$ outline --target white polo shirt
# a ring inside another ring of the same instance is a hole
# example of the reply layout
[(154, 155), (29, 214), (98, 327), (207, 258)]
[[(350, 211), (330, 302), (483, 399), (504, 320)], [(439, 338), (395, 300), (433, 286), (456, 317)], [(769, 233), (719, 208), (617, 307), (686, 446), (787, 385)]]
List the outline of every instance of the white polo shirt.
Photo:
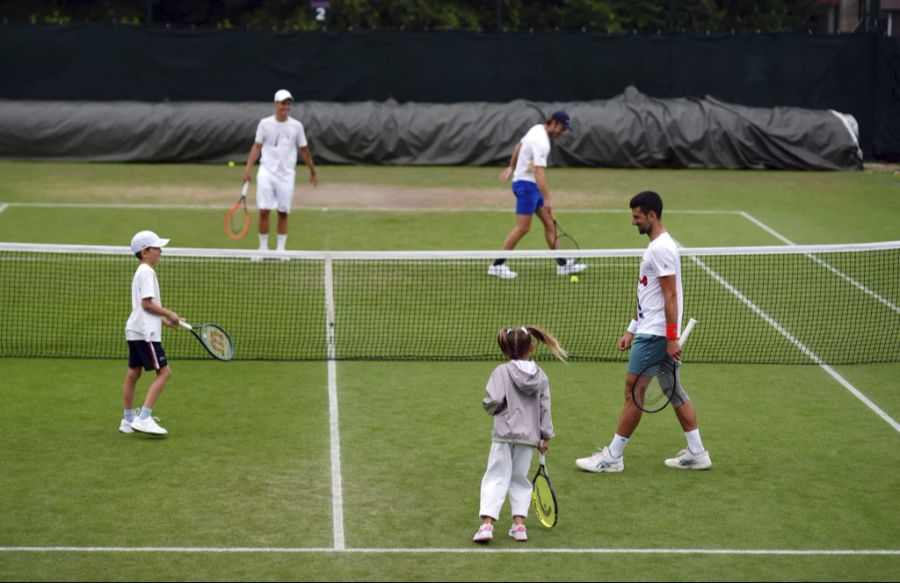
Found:
[(649, 244), (642, 258), (637, 286), (638, 304), (638, 325), (636, 333), (666, 336), (666, 323), (664, 295), (658, 277), (675, 275), (678, 305), (678, 316), (679, 334), (683, 308), (683, 299), (680, 255), (677, 245), (668, 232), (664, 232)]
[(300, 121), (290, 117), (285, 122), (280, 122), (273, 115), (260, 120), (254, 141), (262, 145), (260, 164), (260, 170), (264, 169), (270, 174), (280, 179), (293, 182), (294, 180), (297, 161), (298, 149), (308, 145), (303, 125)]
[(156, 274), (153, 268), (145, 263), (141, 263), (134, 275), (132, 283), (132, 312), (126, 324), (126, 340), (140, 340), (156, 342), (161, 342), (162, 320), (161, 316), (150, 313), (143, 309), (141, 301), (145, 298), (152, 298), (152, 303), (158, 306), (162, 306), (160, 297), (159, 286)]
[(550, 139), (543, 124), (539, 124), (532, 127), (520, 141), (521, 145), (513, 177), (514, 182), (522, 180), (531, 182), (535, 182), (535, 167), (547, 167), (550, 151)]

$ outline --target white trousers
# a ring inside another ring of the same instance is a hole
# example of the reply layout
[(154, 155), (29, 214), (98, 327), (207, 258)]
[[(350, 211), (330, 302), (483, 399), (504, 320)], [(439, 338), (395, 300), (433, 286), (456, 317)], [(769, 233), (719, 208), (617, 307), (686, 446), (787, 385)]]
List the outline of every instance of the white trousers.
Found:
[(497, 521), (502, 506), (507, 495), (509, 496), (512, 515), (527, 517), (532, 495), (532, 485), (528, 477), (534, 448), (526, 445), (492, 442), (486, 471), (482, 480), (480, 506), (480, 516), (489, 516)]

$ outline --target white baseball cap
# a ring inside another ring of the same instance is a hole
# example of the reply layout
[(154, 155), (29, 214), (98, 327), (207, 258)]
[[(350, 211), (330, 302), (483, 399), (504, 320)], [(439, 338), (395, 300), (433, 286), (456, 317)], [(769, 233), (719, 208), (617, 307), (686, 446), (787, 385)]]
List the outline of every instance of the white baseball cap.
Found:
[(163, 247), (169, 243), (170, 239), (162, 239), (155, 233), (151, 231), (141, 231), (134, 235), (131, 241), (131, 250), (133, 253), (137, 253), (147, 248), (154, 247)]
[(274, 97), (274, 101), (279, 103), (284, 101), (289, 100), (293, 101), (293, 97), (289, 91), (284, 89), (281, 89), (276, 92)]

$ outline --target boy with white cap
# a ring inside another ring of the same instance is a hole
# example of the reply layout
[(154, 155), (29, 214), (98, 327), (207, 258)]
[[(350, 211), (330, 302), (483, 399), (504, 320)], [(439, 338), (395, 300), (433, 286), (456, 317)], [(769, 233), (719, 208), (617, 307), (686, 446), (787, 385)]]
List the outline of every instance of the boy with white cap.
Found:
[[(131, 433), (135, 431), (156, 435), (166, 435), (167, 431), (159, 425), (151, 415), (153, 406), (163, 390), (172, 373), (161, 343), (161, 326), (177, 327), (180, 318), (176, 313), (162, 306), (157, 278), (154, 267), (160, 260), (162, 247), (169, 243), (169, 239), (161, 239), (153, 231), (140, 231), (131, 240), (131, 250), (141, 263), (135, 272), (132, 283), (132, 312), (126, 324), (125, 334), (129, 350), (128, 370), (125, 377), (123, 394), (124, 416), (119, 427), (120, 433)], [(151, 384), (139, 415), (134, 416), (133, 405), (136, 384), (142, 373), (142, 369), (156, 371), (156, 377)]]
[(259, 159), (261, 165), (257, 174), (256, 194), (259, 211), (259, 234), (260, 250), (268, 250), (269, 212), (274, 209), (278, 212), (277, 235), (277, 251), (284, 251), (287, 239), (288, 217), (291, 207), (295, 184), (295, 173), (298, 151), (309, 169), (311, 185), (317, 186), (316, 172), (308, 145), (303, 124), (289, 115), (293, 100), (290, 91), (282, 89), (276, 92), (274, 98), (275, 114), (262, 119), (258, 125), (254, 143), (249, 154), (243, 175), (243, 182), (251, 180), (251, 170)]

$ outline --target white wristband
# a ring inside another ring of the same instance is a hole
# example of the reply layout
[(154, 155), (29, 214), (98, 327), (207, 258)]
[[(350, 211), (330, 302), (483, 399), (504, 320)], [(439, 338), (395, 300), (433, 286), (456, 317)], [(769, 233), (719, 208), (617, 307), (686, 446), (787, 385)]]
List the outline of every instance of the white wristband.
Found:
[(637, 328), (638, 328), (638, 324), (637, 320), (632, 319), (626, 331), (632, 334), (636, 334)]

